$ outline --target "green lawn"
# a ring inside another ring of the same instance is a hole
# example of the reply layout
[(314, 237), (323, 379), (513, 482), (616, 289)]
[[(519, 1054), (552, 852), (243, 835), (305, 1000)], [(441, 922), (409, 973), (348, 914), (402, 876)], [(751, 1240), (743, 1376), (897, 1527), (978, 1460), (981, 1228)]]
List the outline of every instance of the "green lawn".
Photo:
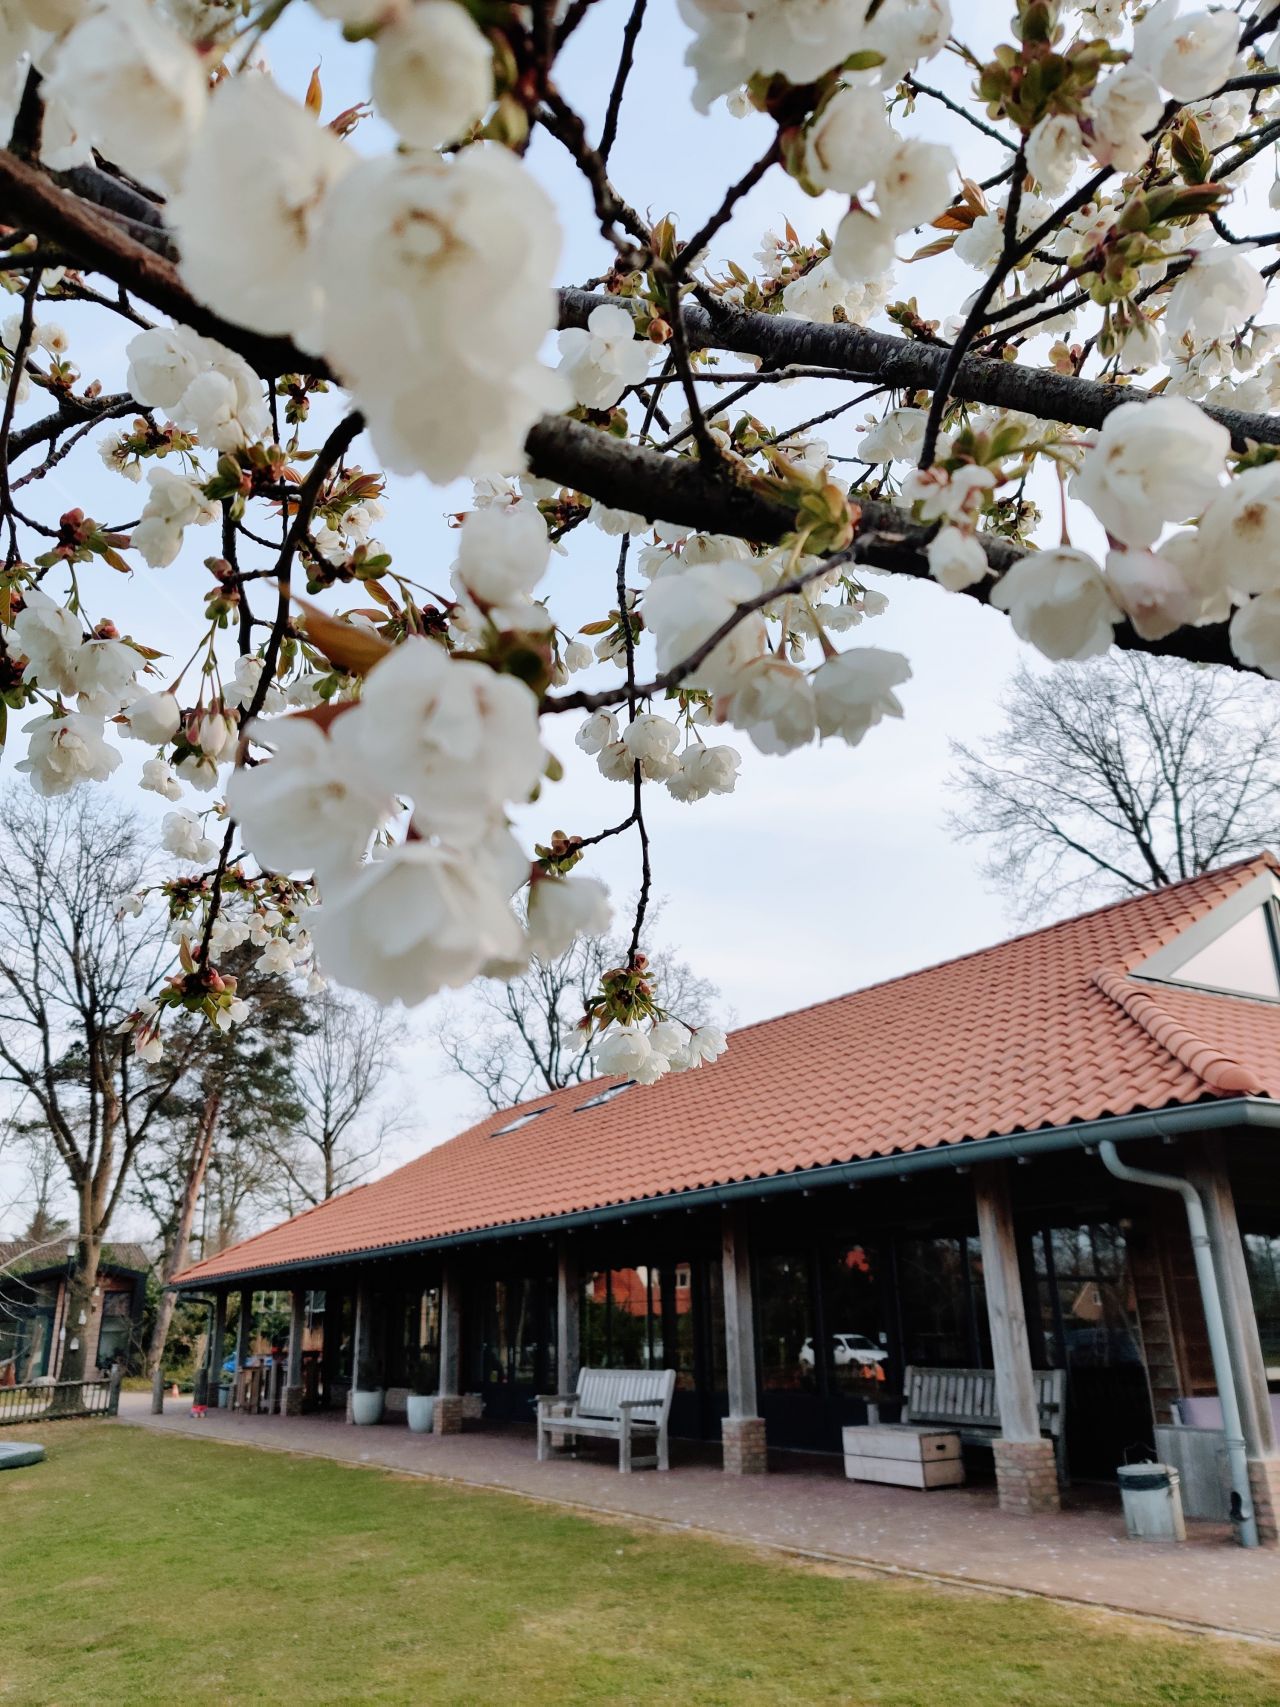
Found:
[(874, 1707), (1275, 1707), (1280, 1698), (1280, 1656), (1271, 1650), (1145, 1629), (1049, 1605), (836, 1574), (710, 1542), (598, 1523), (518, 1500), (341, 1465), (151, 1434), (105, 1423), (63, 1423), (28, 1432), (49, 1447), (45, 1464), (0, 1475), (0, 1701), (71, 1707), (215, 1702), (468, 1704), (531, 1707), (544, 1703), (734, 1704), (846, 1703)]

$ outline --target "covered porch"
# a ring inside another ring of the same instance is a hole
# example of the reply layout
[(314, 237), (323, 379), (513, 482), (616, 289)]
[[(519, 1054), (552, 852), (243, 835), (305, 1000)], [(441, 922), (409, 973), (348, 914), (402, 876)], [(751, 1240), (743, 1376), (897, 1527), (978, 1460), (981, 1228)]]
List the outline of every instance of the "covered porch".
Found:
[[(758, 1475), (816, 1453), (839, 1475), (842, 1431), (874, 1413), (892, 1419), (911, 1368), (994, 1370), (997, 1425), (965, 1440), (970, 1489), (905, 1495), (914, 1527), (948, 1526), (952, 1513), (985, 1499), (992, 1516), (1050, 1517), (1067, 1487), (1093, 1503), (1123, 1462), (1198, 1442), (1221, 1485), (1221, 1519), (1231, 1510), (1227, 1441), (1241, 1442), (1236, 1514), (1253, 1517), (1262, 1543), (1275, 1543), (1280, 1468), (1270, 1388), (1280, 1386), (1280, 1198), (1270, 1154), (1272, 1106), (1236, 1102), (1161, 1114), (1157, 1139), (1148, 1116), (1108, 1119), (1054, 1132), (858, 1163), (667, 1200), (313, 1263), (211, 1284), (210, 1384), (235, 1361), (228, 1427), (244, 1429), (276, 1411), (341, 1428), (354, 1382), (383, 1391), (385, 1423), (403, 1423), (410, 1386), (434, 1394), (434, 1431), (443, 1438), (472, 1423), (531, 1425), (536, 1395), (571, 1391), (581, 1366), (675, 1370), (671, 1436), (696, 1446), (675, 1459), (751, 1479), (754, 1499), (773, 1504), (797, 1484), (788, 1475), (766, 1490)], [(1109, 1172), (1104, 1148), (1118, 1139), (1124, 1166), (1192, 1183), (1210, 1243), (1197, 1257), (1195, 1233), (1175, 1190)], [(1169, 1435), (1176, 1402), (1225, 1392), (1239, 1427)], [(1060, 1370), (1065, 1414), (1047, 1419), (1037, 1400), (1037, 1371)], [(269, 1366), (254, 1356), (269, 1285), (278, 1328)], [(384, 1428), (352, 1428), (353, 1455), (383, 1451)], [(566, 1474), (604, 1482), (608, 1470), (587, 1456)], [(852, 1509), (866, 1506), (870, 1490), (860, 1483), (839, 1496)], [(514, 1435), (501, 1450), (533, 1456), (532, 1436)], [(688, 1470), (638, 1480), (680, 1483)]]

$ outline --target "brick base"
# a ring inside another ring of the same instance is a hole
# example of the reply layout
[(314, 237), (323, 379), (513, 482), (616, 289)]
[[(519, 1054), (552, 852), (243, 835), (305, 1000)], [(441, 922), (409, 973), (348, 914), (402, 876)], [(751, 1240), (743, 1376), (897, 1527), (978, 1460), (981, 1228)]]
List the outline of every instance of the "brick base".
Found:
[(1265, 1546), (1274, 1547), (1280, 1545), (1280, 1457), (1262, 1460), (1250, 1460), (1248, 1466), (1253, 1507), (1256, 1518), (1260, 1543)]
[(1060, 1511), (1060, 1495), (1054, 1450), (1052, 1441), (1017, 1442), (998, 1439), (993, 1442), (1000, 1510), (1012, 1515), (1033, 1516)]
[(728, 1418), (722, 1421), (723, 1468), (725, 1473), (739, 1475), (765, 1473), (767, 1469), (766, 1428), (764, 1419), (759, 1417)]
[(286, 1385), (282, 1388), (281, 1397), (281, 1412), (286, 1416), (297, 1416), (302, 1414), (303, 1406), (304, 1389), (301, 1385), (293, 1386)]
[(438, 1435), (461, 1433), (464, 1413), (464, 1398), (458, 1395), (441, 1395), (436, 1398), (434, 1410), (433, 1432)]

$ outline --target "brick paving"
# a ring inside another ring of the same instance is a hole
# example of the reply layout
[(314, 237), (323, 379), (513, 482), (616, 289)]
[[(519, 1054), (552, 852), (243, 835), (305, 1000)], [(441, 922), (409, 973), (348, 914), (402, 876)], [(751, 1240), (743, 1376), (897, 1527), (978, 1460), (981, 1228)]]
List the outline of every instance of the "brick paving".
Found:
[(1240, 1550), (1222, 1525), (1189, 1522), (1186, 1545), (1129, 1543), (1116, 1503), (1076, 1493), (1058, 1516), (1018, 1517), (999, 1512), (994, 1487), (967, 1487), (923, 1492), (843, 1481), (838, 1461), (819, 1466), (775, 1453), (768, 1476), (727, 1476), (700, 1450), (672, 1442), (673, 1470), (620, 1475), (602, 1448), (588, 1458), (536, 1463), (532, 1431), (480, 1428), (447, 1436), (417, 1436), (398, 1424), (356, 1429), (337, 1415), (254, 1417), (215, 1411), (197, 1422), (180, 1401), (168, 1400), (164, 1416), (152, 1417), (146, 1394), (125, 1394), (121, 1402), (120, 1423), (229, 1443), (301, 1453), (495, 1489), (606, 1514), (699, 1531), (742, 1543), (1011, 1592), (1029, 1593), (1280, 1642), (1280, 1550)]

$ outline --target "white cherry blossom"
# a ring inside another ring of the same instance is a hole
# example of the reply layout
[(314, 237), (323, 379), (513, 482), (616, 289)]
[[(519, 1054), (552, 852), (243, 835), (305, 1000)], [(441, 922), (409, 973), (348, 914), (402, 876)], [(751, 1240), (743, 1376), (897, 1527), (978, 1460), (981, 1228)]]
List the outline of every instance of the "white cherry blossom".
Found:
[(1008, 614), (1015, 632), (1053, 660), (1078, 659), (1098, 655), (1110, 649), (1114, 627), (1122, 615), (1097, 564), (1084, 552), (1071, 546), (1032, 552), (1008, 568), (991, 592), (991, 603)]
[(86, 781), (104, 782), (121, 763), (121, 754), (104, 740), (102, 719), (79, 712), (55, 712), (24, 724), (24, 731), (32, 734), (27, 755), (15, 768), (26, 774), (35, 792), (46, 797), (61, 795)]
[(54, 49), (48, 58), (42, 96), (74, 114), (88, 137), (110, 159), (136, 177), (163, 189), (180, 179), (190, 144), (205, 113), (207, 77), (195, 49), (165, 22), (146, 0), (105, 0), (84, 15)]
[(812, 683), (819, 732), (823, 738), (837, 736), (854, 746), (885, 716), (901, 718), (904, 710), (894, 690), (911, 678), (911, 668), (903, 655), (877, 647), (855, 647), (829, 658), (814, 672)]
[[(326, 270), (313, 244), (326, 194), (353, 161), (348, 148), (264, 75), (231, 78), (216, 93), (192, 150), (180, 192), (170, 201), (170, 215), (181, 249), (183, 275), (193, 292), (224, 315), (264, 332), (293, 335), (308, 351), (317, 347)], [(458, 6), (447, 7), (466, 20)]]
[(542, 877), (533, 882), (530, 889), (526, 923), (529, 948), (544, 961), (553, 960), (566, 951), (579, 935), (598, 935), (608, 930), (612, 917), (607, 888), (595, 878), (571, 876), (563, 877)]
[(409, 145), (430, 149), (461, 138), (481, 118), (493, 98), (492, 47), (463, 6), (452, 0), (419, 0), (396, 15), (378, 31), (370, 89), (375, 107)]
[(635, 338), (635, 327), (631, 316), (624, 308), (602, 305), (592, 309), (585, 328), (571, 327), (559, 332), (560, 370), (571, 387), (575, 402), (592, 409), (607, 409), (617, 402), (627, 388), (640, 382), (647, 374), (651, 346)]
[(1190, 101), (1213, 91), (1229, 77), (1235, 59), (1240, 23), (1234, 14), (1226, 9), (1181, 11), (1181, 0), (1160, 0), (1135, 24), (1132, 63), (1149, 73), (1177, 101)]
[(1160, 397), (1148, 403), (1126, 403), (1110, 412), (1071, 487), (1072, 495), (1088, 505), (1113, 537), (1128, 546), (1147, 547), (1154, 543), (1166, 524), (1196, 514), (1217, 493), (1230, 441), (1228, 431), (1183, 397)]

